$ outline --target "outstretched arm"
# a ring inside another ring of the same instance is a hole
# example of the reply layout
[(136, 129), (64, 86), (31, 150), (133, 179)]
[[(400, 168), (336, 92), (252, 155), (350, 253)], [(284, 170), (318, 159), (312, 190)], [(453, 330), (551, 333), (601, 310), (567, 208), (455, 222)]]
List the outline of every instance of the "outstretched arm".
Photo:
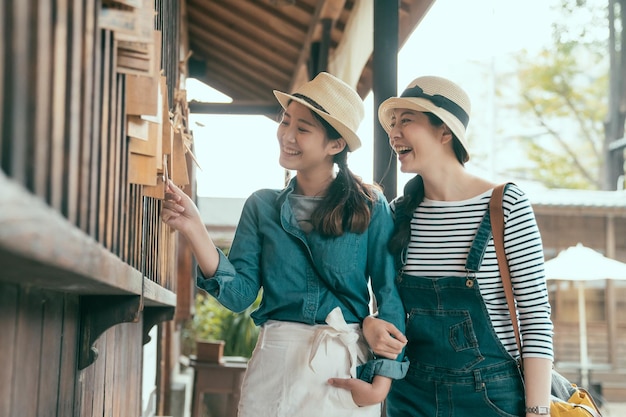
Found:
[(219, 255), (213, 242), (202, 220), (199, 212), (196, 206), (190, 197), (179, 188), (170, 180), (168, 181), (161, 213), (161, 217), (163, 222), (183, 234), (190, 244), (192, 250), (200, 268), (205, 277), (213, 277), (219, 264)]

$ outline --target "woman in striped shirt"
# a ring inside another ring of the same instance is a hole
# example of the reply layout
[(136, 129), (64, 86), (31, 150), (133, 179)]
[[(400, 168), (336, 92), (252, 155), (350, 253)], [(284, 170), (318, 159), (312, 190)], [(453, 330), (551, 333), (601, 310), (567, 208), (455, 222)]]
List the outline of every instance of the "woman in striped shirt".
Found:
[[(394, 382), (387, 400), (387, 416), (532, 416), (549, 414), (552, 353), (552, 325), (544, 272), (542, 242), (531, 205), (522, 190), (513, 185), (505, 192), (503, 204), (505, 223), (505, 251), (510, 267), (523, 344), (523, 353), (518, 351), (490, 233), (483, 239), (486, 250), (477, 273), (470, 273), (466, 264), (468, 254), (487, 208), (494, 184), (467, 172), (463, 165), (470, 159), (465, 134), (471, 105), (468, 96), (458, 85), (439, 77), (426, 76), (415, 79), (400, 97), (389, 98), (379, 106), (379, 120), (389, 135), (390, 144), (397, 155), (402, 171), (418, 174), (405, 187), (404, 195), (391, 203), (396, 215), (396, 230), (389, 247), (398, 256), (400, 273), (397, 281), (407, 314), (406, 336), (409, 340), (405, 353), (411, 363), (407, 376)], [(520, 356), (523, 363), (523, 379), (517, 361)]]

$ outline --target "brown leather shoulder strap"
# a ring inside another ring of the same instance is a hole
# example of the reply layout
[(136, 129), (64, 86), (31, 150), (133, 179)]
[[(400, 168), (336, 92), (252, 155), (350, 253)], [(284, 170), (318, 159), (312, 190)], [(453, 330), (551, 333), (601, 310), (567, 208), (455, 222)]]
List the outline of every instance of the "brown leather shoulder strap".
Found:
[(503, 198), (506, 187), (509, 183), (504, 183), (495, 187), (492, 193), (489, 206), (492, 231), (499, 269), (506, 297), (510, 315), (515, 334), (518, 349), (521, 356), (522, 347), (516, 308), (514, 300), (513, 290), (508, 263), (504, 248), (504, 225)]

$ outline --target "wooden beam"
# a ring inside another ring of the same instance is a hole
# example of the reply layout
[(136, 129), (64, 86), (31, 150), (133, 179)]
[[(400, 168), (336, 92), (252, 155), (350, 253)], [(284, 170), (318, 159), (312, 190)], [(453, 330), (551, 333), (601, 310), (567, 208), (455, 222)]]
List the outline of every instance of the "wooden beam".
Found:
[[(320, 12), (320, 22), (329, 21), (331, 28), (334, 24), (339, 18), (345, 6), (346, 0), (326, 0), (324, 3)], [(316, 25), (312, 39), (314, 41), (319, 41), (324, 37), (323, 30), (324, 30), (323, 25)]]
[(51, 162), (49, 183), (50, 191), (50, 206), (61, 212), (66, 212), (64, 205), (64, 195), (66, 188), (66, 174), (65, 167), (66, 161), (65, 152), (67, 128), (65, 115), (68, 104), (67, 87), (68, 61), (68, 54), (72, 52), (68, 47), (68, 29), (69, 9), (68, 0), (60, 0), (57, 4), (55, 13), (53, 55), (52, 75), (53, 79), (52, 104), (51, 110), (52, 114), (50, 157)]
[[(607, 323), (608, 351), (608, 363), (616, 370), (618, 366), (617, 343), (617, 303), (615, 287), (613, 280), (606, 280), (605, 295), (605, 309)], [(615, 234), (615, 220), (613, 215), (607, 215), (606, 220), (606, 251), (605, 255), (609, 258), (615, 259), (615, 249), (616, 245)]]
[[(51, 71), (37, 71), (35, 87), (35, 98), (34, 102), (35, 110), (33, 116), (35, 144), (32, 157), (34, 162), (32, 167), (33, 191), (36, 195), (43, 196), (48, 195), (48, 182), (50, 178), (50, 168), (51, 122), (53, 111), (52, 106), (53, 76)], [(37, 68), (53, 68), (53, 37), (54, 23), (50, 18), (53, 14), (51, 2), (39, 3), (36, 27), (37, 45), (36, 50)]]
[(333, 21), (338, 19), (345, 6), (346, 0), (326, 0), (324, 3), (320, 12), (320, 19), (329, 19)]
[(272, 103), (250, 102), (220, 103), (210, 103), (191, 101), (189, 105), (190, 112), (196, 114), (228, 114), (251, 115), (276, 115), (280, 113), (282, 107), (276, 102)]
[(603, 217), (608, 215), (612, 215), (618, 217), (626, 217), (626, 207), (604, 207), (576, 206), (554, 205), (549, 205), (533, 204), (533, 209), (536, 215), (567, 216), (580, 216)]
[(71, 0), (68, 5), (68, 38), (67, 43), (68, 57), (66, 65), (66, 97), (67, 103), (65, 112), (66, 160), (64, 171), (65, 175), (64, 205), (66, 216), (73, 224), (78, 224), (78, 213), (83, 202), (79, 200), (79, 182), (81, 178), (80, 162), (81, 158), (81, 150), (84, 140), (81, 134), (81, 130), (83, 118), (82, 108), (83, 90), (83, 77), (87, 75), (83, 70), (85, 62), (83, 56), (85, 50), (84, 43), (86, 39), (84, 28), (85, 21), (84, 4), (83, 0)]
[(82, 115), (79, 134), (82, 139), (78, 164), (78, 170), (81, 174), (79, 179), (78, 190), (77, 224), (84, 232), (89, 233), (89, 226), (91, 199), (95, 193), (89, 188), (92, 176), (92, 154), (94, 146), (94, 134), (93, 123), (94, 115), (92, 111), (96, 102), (94, 86), (95, 82), (95, 56), (97, 31), (95, 29), (96, 12), (94, 3), (88, 2), (85, 5), (84, 17), (83, 42), (84, 53), (82, 57), (84, 70), (81, 82), (82, 95), (80, 103), (80, 111)]
[(298, 77), (300, 73), (299, 71), (306, 68), (306, 63), (309, 58), (311, 45), (314, 39), (316, 29), (320, 20), (321, 13), (325, 4), (325, 0), (318, 0), (315, 10), (311, 17), (310, 25), (301, 50), (295, 65), (292, 79), (289, 88), (289, 92), (294, 91), (299, 86), (300, 82)]

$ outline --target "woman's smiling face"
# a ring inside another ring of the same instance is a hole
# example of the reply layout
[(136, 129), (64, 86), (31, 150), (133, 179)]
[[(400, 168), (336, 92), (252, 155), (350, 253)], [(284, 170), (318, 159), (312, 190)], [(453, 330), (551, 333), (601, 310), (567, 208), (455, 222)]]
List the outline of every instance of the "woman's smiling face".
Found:
[(324, 128), (320, 122), (307, 107), (293, 100), (285, 110), (277, 130), (277, 137), (280, 148), (279, 164), (286, 169), (301, 171), (312, 169), (322, 165), (326, 168), (333, 165), (333, 156), (329, 151), (329, 141)]
[(391, 122), (391, 128), (389, 132), (389, 139), (390, 145), (396, 154), (401, 165), (401, 171), (407, 173), (418, 173), (434, 159), (436, 159), (437, 146), (441, 149), (441, 133), (443, 128), (432, 125), (427, 115), (421, 112), (409, 109), (398, 108), (394, 109)]

